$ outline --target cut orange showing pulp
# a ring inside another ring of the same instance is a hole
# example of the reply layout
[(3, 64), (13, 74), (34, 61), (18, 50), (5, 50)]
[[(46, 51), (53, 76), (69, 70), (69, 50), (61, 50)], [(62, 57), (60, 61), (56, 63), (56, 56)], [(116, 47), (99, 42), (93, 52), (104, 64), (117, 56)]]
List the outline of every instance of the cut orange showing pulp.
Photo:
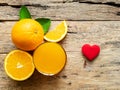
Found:
[(6, 72), (9, 77), (15, 80), (20, 81), (26, 80), (28, 78), (33, 74), (35, 68), (33, 62), (32, 56), (28, 53), (24, 51), (18, 50), (14, 50), (10, 52), (6, 57), (4, 63), (4, 67)]
[(60, 72), (63, 68), (65, 65), (67, 56), (66, 58), (66, 54), (64, 50), (59, 44), (51, 42), (47, 42), (43, 44), (38, 47), (34, 52), (33, 57), (34, 63), (36, 68), (41, 74), (51, 76), (56, 74)]
[(46, 41), (55, 42), (59, 42), (60, 41), (66, 36), (67, 32), (67, 26), (65, 21), (62, 21), (55, 29), (48, 32), (44, 37), (44, 38)]

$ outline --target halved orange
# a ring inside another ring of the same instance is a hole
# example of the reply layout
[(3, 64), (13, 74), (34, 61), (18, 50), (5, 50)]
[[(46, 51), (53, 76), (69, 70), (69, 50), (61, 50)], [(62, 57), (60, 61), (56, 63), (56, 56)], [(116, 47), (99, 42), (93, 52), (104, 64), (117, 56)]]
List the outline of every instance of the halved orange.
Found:
[(50, 75), (54, 75), (58, 73), (62, 70), (65, 65), (67, 56), (66, 55), (65, 51), (64, 50), (59, 44), (51, 42), (47, 42), (41, 45), (34, 51), (33, 58), (36, 69), (41, 73), (45, 75), (52, 76)]
[(65, 21), (62, 21), (55, 29), (48, 32), (44, 37), (44, 38), (46, 41), (55, 42), (59, 42), (60, 41), (66, 36), (67, 32), (67, 26)]
[(8, 76), (13, 79), (18, 81), (22, 81), (25, 80), (30, 77), (33, 73), (35, 68), (33, 63), (33, 59), (31, 55), (28, 53), (24, 51), (18, 50), (14, 50), (10, 52), (6, 57), (4, 63), (4, 68)]

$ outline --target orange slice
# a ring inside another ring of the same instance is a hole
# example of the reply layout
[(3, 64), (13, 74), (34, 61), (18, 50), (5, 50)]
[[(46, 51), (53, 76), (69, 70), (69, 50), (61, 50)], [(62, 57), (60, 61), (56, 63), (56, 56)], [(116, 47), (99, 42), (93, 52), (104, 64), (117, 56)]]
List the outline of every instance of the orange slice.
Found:
[(65, 21), (62, 21), (55, 29), (48, 32), (44, 37), (44, 38), (46, 41), (55, 42), (59, 42), (60, 41), (66, 36), (67, 32), (67, 26)]
[(6, 57), (4, 63), (4, 67), (6, 72), (9, 77), (15, 80), (20, 81), (26, 80), (28, 78), (33, 74), (35, 68), (33, 62), (32, 56), (28, 53), (24, 51), (18, 50), (14, 50), (10, 52)]
[(41, 45), (34, 51), (33, 58), (36, 69), (41, 73), (45, 75), (50, 75), (48, 76), (54, 75), (60, 72), (63, 68), (65, 65), (67, 56), (66, 58), (66, 54), (64, 50), (59, 44), (51, 42), (47, 42)]

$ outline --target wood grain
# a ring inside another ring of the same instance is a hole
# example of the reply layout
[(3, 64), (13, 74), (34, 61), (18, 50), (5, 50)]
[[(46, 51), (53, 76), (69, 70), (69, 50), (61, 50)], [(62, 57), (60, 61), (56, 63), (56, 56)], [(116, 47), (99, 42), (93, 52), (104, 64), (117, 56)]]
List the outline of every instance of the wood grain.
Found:
[[(120, 34), (119, 36), (120, 30), (120, 21), (80, 21), (67, 21), (68, 27), (68, 33), (65, 39), (61, 42), (60, 43), (62, 44), (66, 51), (74, 52), (78, 51), (79, 52), (82, 45), (86, 43), (95, 44), (99, 44), (101, 47), (103, 49), (115, 47), (119, 48), (120, 46)], [(13, 26), (15, 22), (11, 22), (13, 21), (9, 22), (1, 22), (0, 25), (0, 32), (1, 30), (0, 37), (0, 53), (6, 53), (13, 49), (15, 49), (15, 47), (12, 43), (10, 36), (10, 33)], [(52, 24), (50, 30), (51, 30), (61, 21), (52, 21)]]
[(108, 3), (115, 4), (120, 4), (120, 0), (77, 0), (80, 2), (87, 2), (100, 3), (107, 3), (110, 4)]
[[(11, 29), (15, 22), (11, 21), (6, 21), (8, 22), (1, 22), (0, 25), (0, 68), (0, 90), (119, 90), (120, 88), (120, 81), (119, 83), (120, 77), (119, 78), (120, 70), (120, 52), (120, 34), (119, 36), (120, 30), (120, 21), (67, 21), (68, 25), (68, 33), (65, 39), (61, 42), (60, 43), (64, 48), (66, 50), (67, 56), (67, 63), (63, 71), (59, 74), (55, 76), (51, 77), (47, 77), (42, 75), (36, 71), (35, 72), (32, 77), (25, 81), (21, 82), (14, 81), (12, 80), (5, 74), (3, 66), (5, 57), (8, 52), (16, 48), (12, 42), (10, 36)], [(84, 69), (84, 63), (86, 59), (83, 57), (80, 51), (83, 44), (86, 44), (85, 43), (96, 44), (100, 45), (101, 49), (101, 53), (95, 61), (91, 63), (87, 61), (87, 65)], [(61, 21), (52, 21), (52, 25), (50, 29), (50, 30), (54, 28)]]
[[(120, 90), (120, 76), (119, 78), (120, 72), (120, 34), (119, 36), (120, 30), (120, 0), (0, 0), (0, 90)], [(62, 20), (67, 20), (68, 27), (68, 31), (67, 35), (64, 40), (59, 43), (63, 46), (67, 54), (67, 63), (63, 71), (57, 75), (56, 76), (48, 77), (42, 75), (36, 71), (34, 73), (28, 80), (20, 82), (15, 81), (10, 79), (6, 74), (4, 70), (4, 59), (8, 53), (12, 50), (17, 49), (13, 43), (12, 44), (11, 35), (11, 30), (13, 26), (19, 18), (19, 10), (21, 6), (22, 5), (26, 5), (31, 13), (33, 18), (34, 19), (40, 17), (47, 17), (51, 19), (52, 19), (52, 24), (50, 30), (51, 30)], [(93, 61), (95, 62), (88, 62), (88, 60), (85, 67), (85, 62), (86, 58), (82, 55), (81, 50), (82, 45), (86, 44), (87, 43), (91, 44), (96, 44), (100, 45), (101, 50), (100, 55)]]
[(120, 20), (120, 12), (119, 3), (118, 5), (116, 4), (112, 5), (108, 4), (102, 4), (102, 2), (97, 4), (96, 2), (96, 5), (93, 1), (93, 3), (86, 2), (88, 1), (82, 2), (81, 0), (81, 2), (74, 0), (76, 1), (66, 1), (58, 0), (60, 1), (54, 0), (41, 0), (37, 0), (35, 3), (33, 0), (27, 1), (29, 0), (18, 0), (20, 1), (12, 0), (2, 0), (0, 3), (0, 20), (18, 20), (19, 18), (19, 10), (21, 5), (27, 5), (31, 13), (33, 18), (43, 17), (47, 17), (52, 19), (53, 20), (78, 20), (97, 20)]
[(87, 62), (87, 64), (86, 68), (83, 68), (84, 60), (85, 60), (80, 53), (81, 52), (67, 52), (68, 60), (65, 68), (59, 75), (52, 77), (47, 77), (42, 75), (36, 71), (34, 73), (32, 77), (27, 80), (22, 82), (18, 82), (14, 81), (7, 77), (3, 69), (3, 60), (6, 55), (4, 54), (0, 54), (1, 61), (0, 63), (1, 67), (0, 72), (0, 81), (1, 79), (0, 86), (0, 90), (70, 90), (92, 90), (119, 90), (120, 88), (120, 81), (119, 83), (120, 78), (119, 76), (120, 72), (119, 67), (120, 69), (120, 64), (119, 60), (120, 52), (119, 54), (120, 48), (112, 48), (110, 49), (106, 49), (102, 50), (100, 56), (92, 63)]
[(77, 2), (81, 3), (82, 2), (87, 2), (100, 3), (108, 3), (112, 2), (110, 3), (120, 4), (120, 0), (35, 0), (37, 1), (29, 0), (18, 0), (20, 1), (16, 0), (0, 0), (0, 3), (4, 4), (13, 5), (23, 5), (23, 4), (27, 5), (40, 4), (53, 3), (64, 3)]

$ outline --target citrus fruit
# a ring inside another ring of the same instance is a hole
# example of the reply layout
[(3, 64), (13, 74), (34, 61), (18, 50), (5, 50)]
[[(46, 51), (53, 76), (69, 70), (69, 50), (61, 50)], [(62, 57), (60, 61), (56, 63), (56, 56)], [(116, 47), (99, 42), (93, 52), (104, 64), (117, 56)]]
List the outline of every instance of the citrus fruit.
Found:
[(66, 54), (64, 50), (59, 44), (52, 42), (47, 42), (43, 44), (42, 44), (34, 51), (33, 58), (34, 64), (37, 70), (41, 73), (45, 75), (52, 76), (50, 75), (54, 75), (60, 72), (63, 68), (65, 65), (67, 56), (66, 58)]
[(12, 40), (13, 42), (16, 46), (17, 47), (23, 50), (28, 51), (33, 50), (43, 42), (44, 31), (43, 30), (42, 26), (36, 21), (32, 19), (23, 19), (19, 21), (13, 26), (13, 28), (11, 34)]
[(25, 80), (30, 77), (33, 73), (35, 68), (33, 63), (33, 59), (31, 55), (28, 53), (24, 51), (18, 50), (14, 50), (10, 52), (6, 57), (4, 63), (4, 68), (8, 76), (13, 79), (18, 81), (22, 81)]
[(46, 41), (55, 42), (59, 42), (60, 41), (66, 36), (67, 32), (67, 26), (65, 21), (62, 21), (55, 29), (48, 32), (44, 37), (44, 38)]

